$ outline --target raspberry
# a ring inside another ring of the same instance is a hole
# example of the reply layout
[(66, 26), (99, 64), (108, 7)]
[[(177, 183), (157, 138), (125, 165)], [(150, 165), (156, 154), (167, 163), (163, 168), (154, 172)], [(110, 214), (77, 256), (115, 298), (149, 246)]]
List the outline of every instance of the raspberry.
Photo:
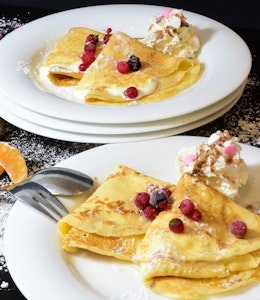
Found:
[(198, 222), (201, 220), (202, 216), (201, 212), (197, 209), (194, 209), (194, 210), (191, 215), (190, 218), (195, 221)]
[(117, 65), (117, 69), (120, 73), (125, 74), (130, 72), (130, 68), (129, 64), (125, 61), (119, 61)]
[(159, 213), (159, 211), (154, 207), (150, 205), (148, 205), (143, 211), (144, 217), (149, 220), (151, 221), (154, 220)]
[(193, 214), (195, 207), (194, 203), (189, 199), (186, 199), (182, 200), (179, 207), (182, 213), (187, 216), (191, 216)]
[(136, 55), (131, 55), (127, 62), (128, 62), (129, 65), (131, 70), (134, 71), (138, 71), (141, 67), (141, 63), (139, 57), (135, 56)]
[(244, 221), (238, 220), (236, 220), (232, 222), (230, 229), (231, 232), (235, 237), (243, 239), (245, 237), (247, 230), (247, 226)]
[(124, 94), (127, 98), (132, 99), (136, 98), (138, 95), (138, 91), (135, 87), (131, 86), (132, 87), (127, 88), (124, 93)]
[(137, 193), (134, 199), (135, 204), (139, 209), (143, 210), (149, 205), (149, 201), (150, 197), (149, 193), (145, 192), (140, 192), (138, 193)]
[(149, 203), (151, 204), (149, 205), (156, 206), (160, 201), (167, 200), (168, 200), (168, 196), (166, 192), (162, 189), (158, 189), (156, 190), (155, 190), (151, 193)]
[(184, 230), (184, 225), (181, 219), (179, 218), (173, 218), (169, 223), (169, 228), (172, 232), (177, 233), (182, 233)]

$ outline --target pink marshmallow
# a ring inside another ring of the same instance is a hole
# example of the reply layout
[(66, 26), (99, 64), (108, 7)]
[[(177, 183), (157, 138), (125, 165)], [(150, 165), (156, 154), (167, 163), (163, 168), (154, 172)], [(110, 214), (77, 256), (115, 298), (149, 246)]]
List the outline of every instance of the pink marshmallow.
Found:
[(237, 146), (235, 144), (231, 144), (229, 145), (224, 148), (223, 149), (223, 153), (228, 156), (231, 157), (232, 157), (236, 154), (237, 150)]
[(170, 15), (172, 11), (172, 9), (164, 9), (163, 11), (162, 9), (162, 14), (165, 18), (169, 18)]
[(197, 158), (197, 155), (193, 154), (188, 154), (190, 155), (186, 155), (183, 159), (183, 162), (187, 165), (189, 165), (194, 162)]

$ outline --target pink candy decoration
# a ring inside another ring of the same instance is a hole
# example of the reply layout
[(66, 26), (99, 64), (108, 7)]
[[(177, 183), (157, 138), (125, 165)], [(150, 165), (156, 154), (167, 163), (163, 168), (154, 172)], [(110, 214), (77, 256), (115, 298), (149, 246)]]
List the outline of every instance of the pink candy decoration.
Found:
[(183, 162), (187, 165), (188, 165), (192, 163), (197, 159), (197, 155), (192, 154), (188, 154), (190, 155), (186, 155), (183, 159)]
[(223, 153), (228, 156), (231, 157), (232, 157), (236, 154), (237, 150), (237, 146), (235, 144), (231, 144), (229, 145), (224, 148), (223, 149)]
[(172, 9), (164, 9), (163, 11), (162, 9), (162, 14), (165, 18), (169, 18), (170, 15), (172, 11)]

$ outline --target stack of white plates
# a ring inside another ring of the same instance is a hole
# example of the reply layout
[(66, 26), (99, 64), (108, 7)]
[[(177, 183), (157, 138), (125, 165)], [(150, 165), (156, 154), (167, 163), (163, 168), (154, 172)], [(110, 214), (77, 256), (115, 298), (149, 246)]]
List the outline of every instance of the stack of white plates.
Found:
[(122, 31), (134, 37), (142, 37), (146, 35), (149, 23), (154, 16), (159, 14), (164, 7), (145, 5), (102, 5), (70, 10), (44, 17), (29, 23), (14, 31), (0, 41), (0, 109), (0, 117), (17, 126), (28, 131), (44, 136), (68, 141), (98, 143), (112, 143), (145, 140), (179, 134), (203, 125), (219, 117), (229, 110), (238, 100), (243, 92), (251, 67), (251, 54), (245, 42), (233, 31), (224, 25), (207, 17), (186, 11), (183, 12), (190, 24), (194, 25), (201, 42), (201, 48), (198, 57), (204, 69), (203, 75), (194, 86), (171, 98), (149, 104), (108, 107), (82, 104), (62, 99), (42, 91), (37, 88), (32, 78), (42, 53), (54, 45), (67, 31), (70, 27), (81, 26), (103, 31), (110, 26), (115, 31)]

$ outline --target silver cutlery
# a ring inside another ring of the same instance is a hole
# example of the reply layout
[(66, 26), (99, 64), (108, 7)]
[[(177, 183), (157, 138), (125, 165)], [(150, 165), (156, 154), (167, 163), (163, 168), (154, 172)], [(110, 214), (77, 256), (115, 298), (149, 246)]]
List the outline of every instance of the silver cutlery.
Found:
[(6, 187), (5, 189), (11, 193), (16, 199), (34, 208), (56, 222), (69, 213), (65, 206), (54, 196), (69, 196), (81, 194), (93, 187), (94, 183), (93, 179), (87, 175), (78, 171), (71, 169), (59, 167), (50, 167), (37, 172), (29, 177), (26, 181)]
[(58, 196), (64, 196), (77, 195), (85, 192), (91, 188), (94, 184), (93, 179), (89, 176), (81, 172), (72, 169), (59, 167), (50, 167), (37, 172), (32, 175), (24, 182), (12, 185), (5, 188), (6, 190), (11, 191), (20, 185), (22, 185), (26, 182), (34, 182), (38, 183), (44, 187), (52, 194)]
[(49, 191), (44, 187), (36, 182), (26, 182), (18, 186), (17, 186), (10, 191), (12, 193), (16, 200), (22, 201), (24, 203), (34, 208), (48, 217), (54, 221), (57, 222), (64, 216), (69, 213), (65, 206)]

